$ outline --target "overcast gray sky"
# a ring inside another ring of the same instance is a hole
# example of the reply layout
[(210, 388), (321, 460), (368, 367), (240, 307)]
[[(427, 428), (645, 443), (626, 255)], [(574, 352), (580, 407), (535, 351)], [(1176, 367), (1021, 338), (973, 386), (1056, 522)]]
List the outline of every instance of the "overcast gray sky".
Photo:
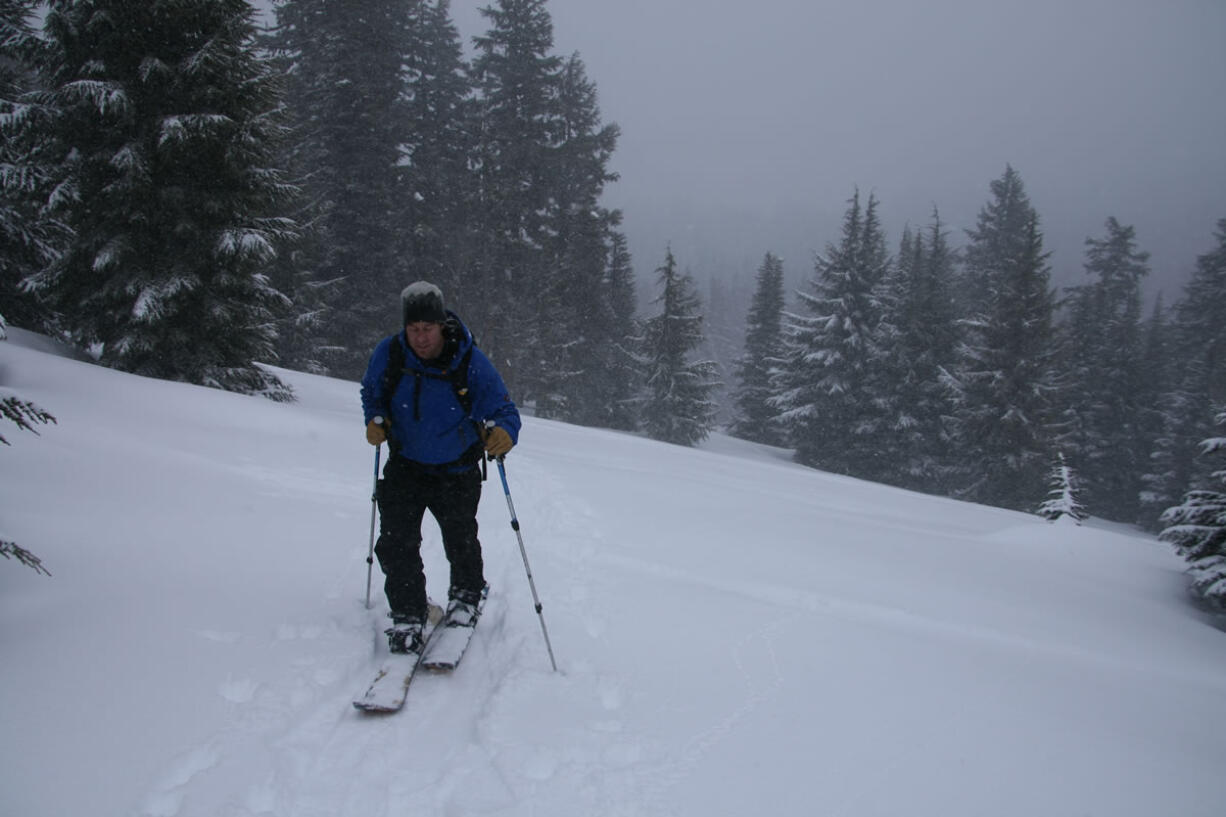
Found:
[[(623, 133), (612, 165), (622, 178), (607, 189), (606, 204), (622, 209), (639, 279), (649, 280), (670, 242), (680, 264), (696, 274), (754, 271), (767, 250), (783, 256), (790, 279), (809, 275), (814, 253), (838, 238), (841, 217), (856, 186), (877, 195), (893, 247), (905, 223), (925, 226), (935, 203), (959, 246), (1007, 163), (1017, 168), (1040, 215), (1057, 283), (1079, 283), (1085, 237), (1101, 237), (1108, 215), (1136, 227), (1140, 246), (1152, 254), (1153, 279), (1173, 302), (1197, 255), (1212, 249), (1215, 221), (1226, 216), (1226, 0), (760, 0), (724, 3), (704, 0), (550, 0), (557, 54), (579, 53), (599, 91), (603, 120), (620, 124)], [(487, 28), (477, 9), (491, 0), (452, 0), (452, 14), (466, 42)]]
[[(1155, 278), (1167, 279), (1169, 304), (1198, 255), (1212, 248), (1215, 222), (1226, 217), (1226, 0), (756, 0), (752, 3), (691, 0), (551, 0), (557, 53), (579, 52), (599, 90), (602, 115), (623, 128), (613, 167), (622, 175), (605, 196), (607, 204), (622, 208), (639, 277), (650, 276), (670, 241), (679, 262), (697, 274), (743, 268), (751, 274), (768, 249), (784, 256), (790, 277), (809, 273), (813, 252), (838, 239), (839, 222), (855, 186), (877, 195), (893, 246), (905, 222), (925, 226), (935, 203), (959, 245), (1008, 162), (1019, 171), (1041, 219), (1058, 281), (1080, 281), (1084, 239), (1102, 236), (1108, 215), (1136, 227), (1140, 245), (1151, 252)], [(466, 40), (486, 27), (477, 10), (485, 0), (452, 0), (453, 15)]]

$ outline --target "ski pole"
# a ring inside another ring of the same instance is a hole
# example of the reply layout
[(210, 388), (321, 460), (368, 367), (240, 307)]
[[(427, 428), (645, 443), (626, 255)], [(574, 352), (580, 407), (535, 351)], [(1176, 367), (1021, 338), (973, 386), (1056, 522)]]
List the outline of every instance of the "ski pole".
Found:
[(538, 596), (520, 528), (509, 489), (504, 463), (504, 457), (499, 456), (496, 460), (511, 520), (511, 526), (516, 534), (520, 551), (545, 643), (554, 673), (558, 670), (542, 611), (543, 607)]
[(370, 526), (370, 541), (367, 562), (368, 568), (365, 605), (366, 609), (371, 609), (371, 589), (374, 558), (375, 532), (378, 482), (381, 448), (380, 444), (376, 449), (374, 461), (374, 475), (371, 500), (372, 504)]

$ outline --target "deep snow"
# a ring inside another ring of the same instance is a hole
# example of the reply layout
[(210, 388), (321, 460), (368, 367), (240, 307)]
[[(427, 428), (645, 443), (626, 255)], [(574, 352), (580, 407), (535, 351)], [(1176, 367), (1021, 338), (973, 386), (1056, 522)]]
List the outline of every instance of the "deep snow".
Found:
[[(716, 436), (698, 451), (530, 418), (506, 469), (561, 672), (552, 674), (500, 484), (493, 472), (479, 513), (492, 595), (469, 655), (453, 677), (419, 677), (402, 713), (364, 717), (349, 705), (373, 674), (384, 614), (376, 569), (376, 610), (364, 610), (373, 451), (364, 441), (356, 384), (283, 371), (300, 398), (292, 405), (129, 376), (32, 348), (31, 337), (16, 330), (0, 348), (0, 386), (41, 405), (59, 420), (35, 436), (10, 426), (0, 460), (0, 533), (40, 555), (53, 577), (0, 561), (0, 814), (27, 817), (74, 815), (275, 815), (279, 817), (417, 815), (750, 815), (767, 813), (845, 816), (1220, 815), (1226, 807), (1226, 636), (1187, 604), (1179, 559), (1151, 538), (1109, 526), (1050, 524), (1033, 516), (914, 494), (799, 468), (782, 452)], [(447, 579), (437, 529), (427, 526), (427, 568), (436, 594)]]

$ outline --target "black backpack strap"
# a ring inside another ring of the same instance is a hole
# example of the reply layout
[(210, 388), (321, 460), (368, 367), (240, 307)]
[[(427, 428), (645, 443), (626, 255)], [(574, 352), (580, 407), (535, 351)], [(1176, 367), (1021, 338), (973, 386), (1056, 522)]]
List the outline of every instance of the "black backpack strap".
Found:
[(383, 417), (390, 419), (390, 408), (392, 396), (398, 387), (405, 371), (406, 353), (399, 337), (393, 337), (389, 348), (387, 365), (382, 376), (382, 393), (384, 404)]
[(468, 387), (468, 377), (473, 351), (476, 345), (471, 343), (457, 366), (449, 372), (451, 384), (456, 397), (466, 415), (471, 415), (473, 404), (473, 400)]
[(392, 423), (391, 400), (405, 372), (406, 354), (399, 337), (393, 336), (389, 348), (387, 364), (382, 376), (382, 415), (385, 419), (385, 427), (390, 454), (394, 455), (398, 453), (400, 447), (395, 435)]

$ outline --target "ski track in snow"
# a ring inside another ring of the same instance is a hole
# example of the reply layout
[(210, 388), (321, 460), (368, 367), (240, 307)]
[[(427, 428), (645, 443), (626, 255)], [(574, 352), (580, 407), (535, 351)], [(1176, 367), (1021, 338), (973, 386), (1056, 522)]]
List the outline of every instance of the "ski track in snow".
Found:
[[(323, 664), (313, 656), (335, 654), (335, 641), (382, 642), (381, 611), (356, 610), (339, 621), (277, 625), (270, 639), (301, 642), (302, 652), (285, 679), (227, 678), (217, 691), (231, 706), (231, 720), (201, 747), (187, 753), (145, 803), (146, 817), (204, 817), (208, 815), (310, 817), (357, 814), (374, 817), (419, 813), (440, 815), (570, 813), (645, 817), (673, 814), (667, 794), (699, 766), (705, 754), (722, 741), (781, 685), (774, 644), (790, 612), (760, 625), (728, 646), (728, 664), (743, 689), (737, 704), (697, 728), (689, 739), (670, 745), (631, 729), (622, 716), (630, 683), (613, 668), (586, 663), (566, 666), (570, 655), (600, 656), (599, 646), (567, 647), (566, 637), (601, 642), (617, 617), (592, 570), (605, 570), (610, 562), (597, 514), (556, 485), (546, 471), (525, 464), (523, 478), (512, 484), (513, 497), (534, 512), (520, 523), (531, 560), (533, 541), (555, 540), (553, 564), (532, 565), (562, 672), (551, 674), (520, 555), (503, 508), (501, 521), (485, 505), (505, 504), (500, 485), (491, 477), (483, 504), (482, 537), (491, 584), (497, 583), (465, 661), (450, 677), (423, 672), (414, 681), (402, 712), (371, 716), (353, 710), (350, 703), (378, 667), (374, 655), (347, 668)], [(523, 716), (544, 706), (568, 716), (554, 719), (566, 725), (525, 744), (524, 736), (534, 730)], [(253, 635), (211, 631), (200, 635), (222, 644), (250, 641)], [(246, 758), (243, 768), (226, 762), (229, 757)]]
[(220, 759), (220, 755), (215, 745), (207, 744), (187, 753), (178, 759), (157, 792), (148, 798), (143, 813), (155, 817), (173, 817), (180, 813), (186, 788), (198, 777), (217, 765)]
[[(202, 817), (214, 815), (290, 817), (507, 814), (569, 813), (647, 817), (676, 814), (671, 795), (778, 693), (784, 681), (775, 648), (797, 617), (829, 618), (913, 634), (1062, 652), (1080, 661), (1106, 660), (1073, 648), (907, 610), (778, 585), (727, 580), (642, 559), (604, 539), (605, 520), (535, 463), (524, 463), (510, 479), (517, 507), (531, 508), (531, 518), (520, 520), (528, 553), (549, 552), (551, 560), (532, 564), (562, 672), (552, 675), (499, 482), (494, 477), (486, 484), (481, 533), (493, 592), (465, 662), (450, 676), (419, 674), (400, 713), (372, 716), (354, 711), (350, 704), (378, 667), (372, 650), (346, 667), (328, 663), (326, 657), (345, 653), (338, 643), (378, 645), (383, 640), (381, 611), (352, 610), (330, 620), (278, 624), (265, 639), (300, 645), (300, 654), (280, 680), (228, 676), (217, 689), (230, 706), (231, 720), (210, 739), (175, 762), (161, 787), (146, 799), (147, 817)], [(625, 710), (634, 686), (615, 666), (603, 666), (603, 641), (617, 630), (620, 580), (604, 577), (609, 570), (641, 575), (640, 584), (694, 586), (740, 600), (763, 612), (761, 622), (739, 629), (725, 649), (731, 691), (718, 706), (692, 716), (689, 736), (667, 742), (652, 735), (651, 720), (669, 718), (678, 702), (635, 702), (635, 714), (627, 721)], [(851, 786), (836, 798), (835, 814), (853, 814), (871, 793)], [(211, 629), (200, 636), (222, 645), (250, 642), (256, 635)], [(884, 752), (879, 759), (882, 774), (907, 761), (905, 752)], [(555, 714), (548, 729), (524, 720), (544, 707)], [(328, 596), (340, 599), (353, 576), (340, 577)], [(427, 533), (426, 549), (442, 549)], [(229, 757), (245, 758), (242, 768), (227, 762)], [(577, 637), (593, 642), (582, 646), (566, 642)], [(575, 654), (587, 659), (567, 666)]]
[[(520, 520), (531, 560), (532, 538), (567, 540), (565, 565), (531, 566), (543, 599), (546, 622), (571, 623), (551, 631), (562, 672), (551, 674), (519, 551), (503, 507), (501, 527), (491, 527), (488, 505), (505, 504), (500, 484), (492, 474), (483, 501), (482, 537), (490, 583), (497, 582), (464, 663), (449, 677), (423, 672), (415, 678), (403, 711), (386, 716), (353, 711), (350, 703), (378, 667), (374, 655), (347, 668), (323, 664), (312, 655), (334, 655), (337, 640), (382, 642), (382, 609), (356, 611), (339, 621), (279, 624), (267, 638), (276, 642), (301, 642), (301, 655), (281, 680), (227, 677), (217, 691), (230, 705), (230, 720), (206, 742), (177, 760), (159, 787), (147, 797), (142, 813), (148, 817), (192, 817), (210, 815), (307, 817), (345, 815), (579, 813), (594, 815), (665, 814), (659, 795), (696, 763), (704, 747), (720, 739), (740, 713), (694, 737), (673, 763), (629, 733), (619, 715), (626, 698), (625, 681), (604, 667), (564, 665), (570, 651), (558, 636), (602, 640), (613, 612), (596, 603), (588, 575), (600, 545), (594, 513), (561, 490), (544, 471), (524, 465), (524, 476), (511, 485), (514, 498), (534, 510), (531, 520)], [(537, 711), (541, 698), (570, 713), (564, 732), (525, 746), (519, 713)], [(209, 630), (198, 635), (221, 645), (252, 641), (254, 634)], [(760, 675), (742, 666), (749, 707)], [(738, 655), (757, 647), (748, 639), (733, 651)], [(226, 761), (231, 757), (247, 759), (243, 768)]]

